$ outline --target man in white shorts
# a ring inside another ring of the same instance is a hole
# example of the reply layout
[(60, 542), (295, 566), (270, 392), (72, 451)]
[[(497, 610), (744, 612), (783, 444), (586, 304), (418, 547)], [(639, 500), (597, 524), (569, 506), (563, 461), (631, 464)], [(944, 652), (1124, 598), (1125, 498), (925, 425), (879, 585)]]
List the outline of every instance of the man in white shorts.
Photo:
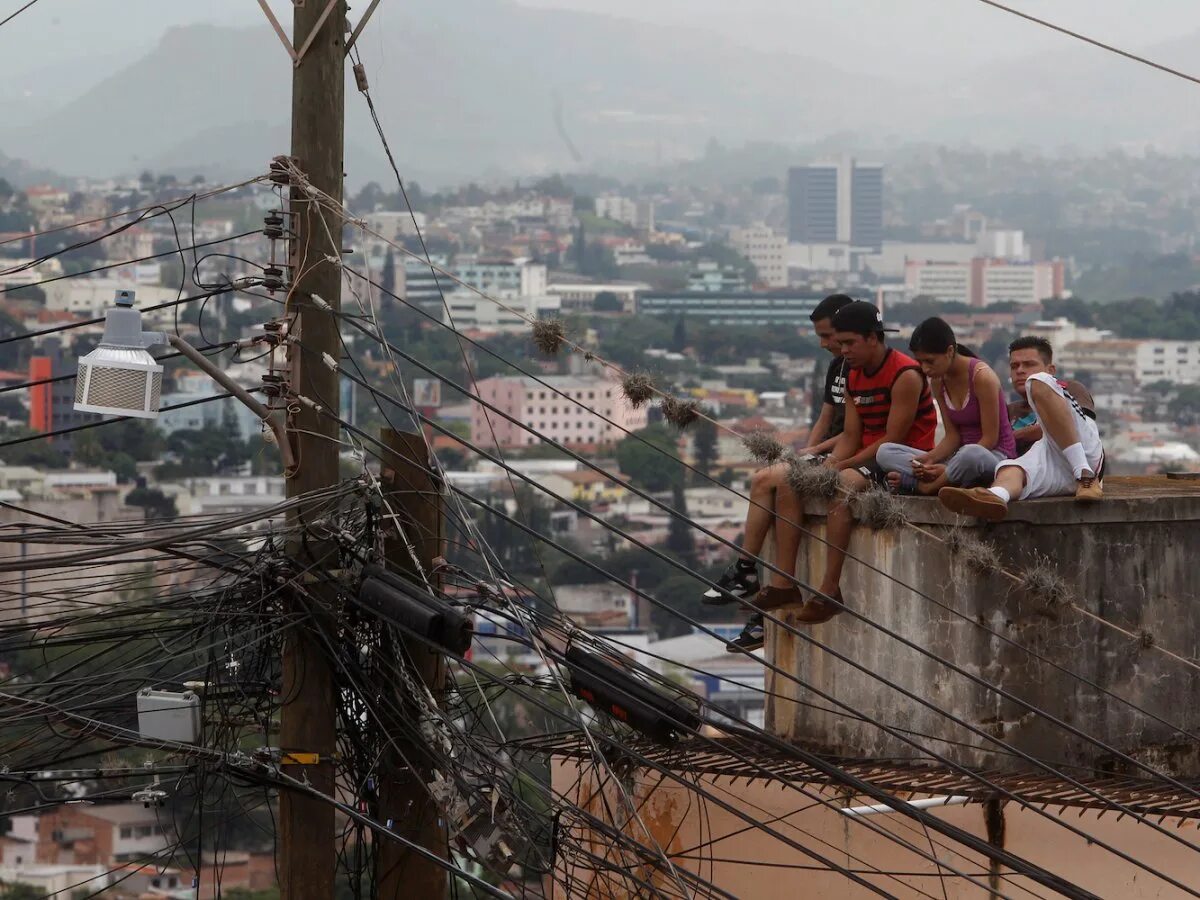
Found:
[(1004, 520), (1010, 500), (1074, 494), (1077, 501), (1094, 502), (1101, 499), (1104, 453), (1094, 414), (1080, 405), (1062, 382), (1055, 378), (1050, 360), (1036, 353), (1023, 353), (1019, 361), (1015, 352), (1009, 360), (1014, 388), (1026, 397), (1042, 428), (1043, 434), (1023, 456), (998, 463), (992, 487), (967, 489), (948, 487), (939, 490), (939, 501), (952, 511), (993, 521)]

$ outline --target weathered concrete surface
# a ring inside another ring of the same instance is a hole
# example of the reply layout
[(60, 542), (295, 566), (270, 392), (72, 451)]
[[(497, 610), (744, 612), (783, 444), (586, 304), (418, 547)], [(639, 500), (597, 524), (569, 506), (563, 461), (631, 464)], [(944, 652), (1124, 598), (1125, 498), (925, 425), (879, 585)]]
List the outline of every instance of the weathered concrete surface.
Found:
[[(1151, 648), (1067, 606), (1052, 608), (1000, 574), (978, 575), (940, 541), (956, 519), (930, 498), (905, 498), (906, 513), (929, 534), (909, 528), (875, 532), (859, 527), (853, 539), (842, 585), (847, 603), (860, 614), (928, 652), (910, 648), (878, 627), (845, 614), (818, 627), (797, 626), (812, 642), (769, 625), (767, 649), (771, 659), (805, 685), (774, 674), (769, 680), (768, 727), (783, 737), (827, 752), (854, 757), (916, 757), (920, 751), (865, 719), (911, 732), (912, 739), (961, 764), (1028, 771), (1030, 763), (920, 701), (939, 708), (1018, 750), (1048, 762), (1122, 771), (1128, 768), (1104, 749), (939, 663), (938, 656), (1118, 750), (1180, 774), (1200, 776), (1200, 678), (1200, 671), (1159, 651), (1161, 646), (1193, 660), (1200, 651), (1200, 485), (1163, 479), (1109, 479), (1105, 501), (1089, 508), (1063, 498), (1014, 504), (1008, 521), (997, 525), (960, 520), (976, 536), (996, 546), (1007, 570), (1021, 573), (1039, 554), (1049, 557), (1080, 608), (1159, 645)], [(810, 537), (802, 546), (797, 573), (812, 584), (821, 580), (824, 546)], [(823, 509), (813, 505), (805, 524), (817, 538), (824, 539)], [(865, 671), (821, 649), (816, 641), (843, 655)], [(829, 694), (846, 708), (821, 698), (817, 692)]]

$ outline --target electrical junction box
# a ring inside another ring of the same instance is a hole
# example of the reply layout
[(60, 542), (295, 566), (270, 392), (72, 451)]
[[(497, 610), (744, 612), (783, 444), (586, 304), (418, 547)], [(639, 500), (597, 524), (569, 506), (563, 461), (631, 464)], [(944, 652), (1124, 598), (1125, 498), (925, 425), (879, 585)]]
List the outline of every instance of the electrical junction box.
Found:
[(163, 691), (146, 688), (140, 691), (137, 696), (138, 722), (139, 733), (145, 738), (170, 741), (180, 743), (195, 743), (199, 738), (201, 725), (200, 702), (198, 695), (190, 691), (182, 692)]

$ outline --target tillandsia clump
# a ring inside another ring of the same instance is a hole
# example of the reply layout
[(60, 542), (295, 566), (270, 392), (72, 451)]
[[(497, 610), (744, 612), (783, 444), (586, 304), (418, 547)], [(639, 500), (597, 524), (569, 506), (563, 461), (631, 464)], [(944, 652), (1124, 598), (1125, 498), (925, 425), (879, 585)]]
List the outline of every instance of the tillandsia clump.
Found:
[(771, 432), (763, 430), (756, 430), (743, 436), (743, 445), (753, 459), (763, 465), (770, 465), (780, 460), (786, 452), (784, 445), (774, 437)]
[(638, 409), (650, 402), (654, 394), (654, 386), (652, 380), (647, 374), (634, 372), (625, 374), (622, 380), (622, 391), (631, 408)]
[(839, 484), (839, 477), (837, 471), (814, 461), (794, 457), (789, 459), (786, 477), (788, 485), (798, 496), (825, 499), (831, 499), (837, 495)]
[(1019, 574), (1021, 584), (1028, 595), (1044, 604), (1047, 608), (1056, 608), (1070, 603), (1072, 598), (1069, 585), (1060, 575), (1049, 557), (1035, 554), (1032, 563)]
[(907, 522), (902, 501), (890, 491), (874, 488), (855, 494), (851, 500), (851, 512), (858, 521), (873, 530), (895, 529), (902, 526)]
[(566, 339), (566, 329), (565, 324), (560, 318), (537, 319), (532, 326), (532, 340), (536, 348), (545, 356), (556, 356)]
[(661, 409), (664, 419), (681, 430), (685, 430), (700, 417), (701, 405), (699, 401), (694, 399), (682, 399), (667, 395), (661, 402)]
[(946, 536), (946, 544), (952, 554), (960, 559), (971, 569), (982, 574), (992, 574), (1001, 571), (1002, 566), (999, 554), (994, 545), (981, 540), (962, 527), (955, 527), (950, 529)]

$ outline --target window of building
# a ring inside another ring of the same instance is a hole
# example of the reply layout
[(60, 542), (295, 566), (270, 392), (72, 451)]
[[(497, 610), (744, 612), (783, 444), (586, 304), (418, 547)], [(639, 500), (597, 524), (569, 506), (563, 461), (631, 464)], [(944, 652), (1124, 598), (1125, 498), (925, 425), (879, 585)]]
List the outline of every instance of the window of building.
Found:
[(129, 826), (122, 826), (120, 829), (120, 837), (123, 839), (127, 839), (132, 837), (133, 829)]
[(151, 826), (146, 825), (144, 826), (136, 826), (135, 833), (136, 837), (141, 838), (152, 836), (153, 830)]
[(247, 482), (244, 486), (243, 493), (247, 495), (256, 495), (258, 492), (258, 484), (255, 482)]

